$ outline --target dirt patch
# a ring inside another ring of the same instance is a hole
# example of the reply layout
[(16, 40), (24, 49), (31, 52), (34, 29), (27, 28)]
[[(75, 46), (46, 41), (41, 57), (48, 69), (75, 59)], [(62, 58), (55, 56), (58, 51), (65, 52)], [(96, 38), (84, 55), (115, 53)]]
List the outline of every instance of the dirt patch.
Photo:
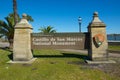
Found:
[(103, 64), (88, 64), (84, 62), (77, 61), (69, 62), (66, 64), (80, 65), (81, 65), (81, 69), (98, 69), (108, 74), (113, 75), (117, 77), (120, 77), (120, 58), (110, 58), (115, 61), (117, 62), (115, 63), (111, 63), (107, 64), (109, 63)]
[(106, 73), (111, 74), (109, 75), (113, 75), (119, 77), (120, 77), (120, 63), (115, 63), (117, 64), (101, 64), (98, 66), (96, 67), (99, 69), (105, 72)]

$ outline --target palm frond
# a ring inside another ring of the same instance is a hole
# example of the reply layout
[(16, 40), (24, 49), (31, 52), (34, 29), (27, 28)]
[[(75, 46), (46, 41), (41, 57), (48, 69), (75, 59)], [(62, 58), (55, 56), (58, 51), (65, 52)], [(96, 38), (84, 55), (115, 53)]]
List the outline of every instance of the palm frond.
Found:
[(1, 20), (0, 21), (0, 26), (6, 28), (6, 29), (9, 28), (6, 22)]
[(41, 27), (39, 30), (43, 33), (55, 33), (57, 31), (53, 29), (54, 28), (50, 26), (50, 25), (46, 27)]
[(0, 38), (1, 38), (5, 35), (2, 34), (0, 34)]
[(14, 28), (14, 19), (15, 18), (11, 17), (7, 16), (9, 17), (5, 17), (5, 19), (7, 22), (9, 26), (9, 27)]

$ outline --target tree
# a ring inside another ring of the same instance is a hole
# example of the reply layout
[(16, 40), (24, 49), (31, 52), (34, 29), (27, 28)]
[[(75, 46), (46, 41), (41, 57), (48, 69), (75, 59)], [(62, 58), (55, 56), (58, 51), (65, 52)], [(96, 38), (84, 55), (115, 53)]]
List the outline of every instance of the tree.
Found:
[(56, 33), (56, 30), (52, 29), (54, 28), (50, 26), (45, 26), (47, 27), (41, 27), (39, 30), (43, 33)]
[[(17, 0), (13, 0), (13, 6), (14, 18), (14, 25), (17, 25), (15, 24), (19, 22), (19, 17), (17, 13)], [(28, 21), (33, 22), (34, 21), (31, 16), (27, 15), (27, 19)], [(12, 13), (12, 15), (13, 15), (13, 14)]]
[[(6, 21), (0, 20), (0, 37), (4, 37), (3, 36), (7, 38), (9, 42), (10, 46), (11, 49), (13, 47), (13, 43), (14, 31), (14, 24), (15, 26), (14, 18), (14, 14), (12, 13), (10, 14), (6, 17), (5, 18)], [(32, 21), (33, 21), (32, 17), (28, 15), (27, 16), (27, 20), (31, 22)], [(19, 22), (20, 20), (20, 19), (19, 15), (17, 15), (18, 19)], [(29, 16), (29, 17), (28, 18), (28, 16)]]

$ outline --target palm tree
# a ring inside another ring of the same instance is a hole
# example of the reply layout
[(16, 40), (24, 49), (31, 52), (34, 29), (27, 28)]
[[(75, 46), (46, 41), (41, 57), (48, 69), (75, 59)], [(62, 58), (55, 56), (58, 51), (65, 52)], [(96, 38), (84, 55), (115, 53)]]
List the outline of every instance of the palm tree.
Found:
[(53, 29), (53, 27), (49, 26), (45, 27), (41, 27), (39, 30), (42, 32), (40, 33), (56, 33), (56, 30)]
[(18, 22), (17, 9), (17, 1), (15, 0), (13, 0), (13, 6), (14, 18), (14, 23), (16, 24)]
[(13, 15), (8, 15), (10, 16), (5, 17), (6, 22), (1, 20), (0, 21), (0, 32), (1, 36), (0, 37), (6, 36), (10, 44), (10, 48), (12, 48), (13, 44), (13, 40), (14, 32), (14, 19)]
[[(10, 49), (11, 48), (13, 47), (13, 43), (14, 31), (14, 24), (15, 26), (14, 18), (14, 14), (12, 13), (10, 14), (6, 17), (5, 18), (6, 21), (0, 20), (0, 37), (4, 37), (3, 36), (7, 38), (10, 45)], [(28, 21), (33, 21), (32, 17), (28, 15), (27, 17)], [(17, 15), (18, 17), (18, 21), (20, 21), (20, 19), (19, 15)], [(29, 17), (28, 18), (28, 16), (29, 16)]]

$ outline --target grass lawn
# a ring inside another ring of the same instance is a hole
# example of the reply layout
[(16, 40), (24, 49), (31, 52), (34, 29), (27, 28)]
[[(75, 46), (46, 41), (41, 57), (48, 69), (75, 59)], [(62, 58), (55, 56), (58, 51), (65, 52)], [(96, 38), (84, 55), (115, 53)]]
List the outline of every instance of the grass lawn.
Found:
[[(85, 67), (82, 64), (83, 62), (84, 64), (84, 60), (86, 57), (86, 55), (78, 53), (65, 52), (56, 50), (34, 50), (34, 57), (38, 58), (37, 59), (33, 64), (7, 64), (6, 62), (10, 60), (8, 56), (8, 55), (12, 54), (9, 51), (0, 49), (0, 80), (119, 80), (119, 78), (114, 76), (109, 75), (98, 69), (96, 69)], [(77, 63), (81, 63), (81, 64), (77, 64)]]
[(109, 44), (108, 49), (111, 50), (115, 50), (120, 51), (120, 45), (114, 45), (110, 46)]

